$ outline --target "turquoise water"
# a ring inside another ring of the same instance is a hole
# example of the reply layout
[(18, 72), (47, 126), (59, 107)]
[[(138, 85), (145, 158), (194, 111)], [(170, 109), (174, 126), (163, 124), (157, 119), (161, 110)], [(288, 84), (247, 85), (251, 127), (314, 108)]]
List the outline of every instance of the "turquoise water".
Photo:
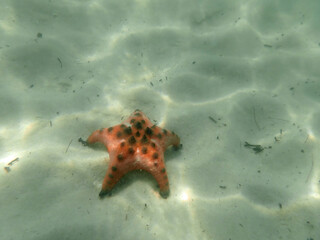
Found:
[[(320, 128), (320, 71), (318, 66), (320, 61), (319, 1), (188, 1), (143, 0), (131, 1), (33, 1), (2, 0), (0, 11), (0, 156), (0, 225), (1, 239), (214, 239), (319, 239), (320, 221), (318, 215), (320, 208), (319, 132)], [(167, 200), (160, 197), (154, 179), (145, 173), (133, 173), (125, 177), (114, 190), (112, 196), (101, 200), (98, 196), (109, 161), (108, 153), (101, 147), (85, 147), (77, 140), (87, 138), (93, 130), (118, 124), (136, 109), (142, 109), (155, 124), (174, 131), (180, 136), (183, 148), (178, 151), (168, 150), (165, 155), (171, 193)]]

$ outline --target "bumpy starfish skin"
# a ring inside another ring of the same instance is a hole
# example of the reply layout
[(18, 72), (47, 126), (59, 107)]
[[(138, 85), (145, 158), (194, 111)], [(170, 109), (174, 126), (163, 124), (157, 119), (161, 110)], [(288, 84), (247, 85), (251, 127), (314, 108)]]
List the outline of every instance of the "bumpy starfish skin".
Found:
[(109, 195), (111, 190), (120, 179), (127, 173), (133, 170), (143, 170), (151, 173), (158, 183), (160, 190), (160, 194), (163, 198), (167, 198), (169, 194), (169, 184), (164, 159), (164, 153), (168, 146), (172, 145), (178, 149), (180, 146), (180, 139), (175, 133), (158, 127), (151, 123), (151, 122), (143, 112), (137, 110), (130, 115), (130, 117), (121, 124), (115, 126), (94, 131), (86, 141), (90, 144), (97, 142), (102, 142), (106, 147), (109, 153), (110, 161), (105, 177), (102, 184), (102, 188), (99, 196)]

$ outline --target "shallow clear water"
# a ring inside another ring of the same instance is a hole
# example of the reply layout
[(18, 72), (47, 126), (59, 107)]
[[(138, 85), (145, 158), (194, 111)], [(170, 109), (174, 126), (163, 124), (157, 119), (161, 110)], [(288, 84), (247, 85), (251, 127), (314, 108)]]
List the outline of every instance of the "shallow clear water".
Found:
[[(320, 3), (316, 1), (188, 1), (50, 1), (32, 1), (2, 0), (0, 11), (0, 166), (0, 225), (1, 239), (236, 239), (319, 239), (320, 220), (317, 214), (320, 209), (319, 133), (320, 129), (320, 44), (319, 17)], [(180, 151), (167, 150), (165, 157), (171, 192), (167, 200), (160, 197), (154, 179), (145, 173), (128, 174), (114, 189), (112, 196), (101, 200), (98, 196), (109, 161), (108, 152), (102, 147), (85, 147), (77, 141), (80, 137), (86, 139), (93, 130), (118, 124), (135, 109), (141, 109), (158, 125), (174, 131), (180, 136), (183, 147)]]

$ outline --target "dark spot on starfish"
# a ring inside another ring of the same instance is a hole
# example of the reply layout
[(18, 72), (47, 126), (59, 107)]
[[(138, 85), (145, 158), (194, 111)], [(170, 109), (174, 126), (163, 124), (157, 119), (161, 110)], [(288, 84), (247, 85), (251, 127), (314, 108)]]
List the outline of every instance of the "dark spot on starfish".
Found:
[(135, 119), (131, 119), (130, 122), (130, 123), (134, 123), (135, 121)]
[(107, 184), (110, 185), (111, 185), (111, 181), (107, 181)]
[(122, 132), (118, 131), (116, 135), (119, 139), (122, 135)]
[(125, 128), (127, 126), (125, 124), (121, 124), (120, 126), (121, 128)]
[(117, 167), (116, 166), (112, 166), (112, 170), (113, 172), (117, 171)]
[(141, 121), (142, 124), (145, 124), (145, 120), (143, 118)]
[(111, 178), (115, 177), (111, 174), (107, 175)]
[(133, 144), (136, 143), (136, 140), (134, 136), (131, 136), (128, 140), (129, 144)]
[(160, 140), (162, 137), (161, 133), (158, 133), (157, 136)]
[(164, 185), (168, 186), (170, 184), (167, 183)]
[(141, 138), (141, 143), (144, 143), (142, 144), (148, 143), (148, 137), (147, 139), (146, 135), (142, 135), (144, 136)]
[(156, 146), (154, 142), (151, 142), (150, 146), (151, 144), (151, 147), (155, 148)]
[(141, 136), (139, 131), (136, 132), (136, 137), (140, 137)]
[(130, 147), (128, 150), (129, 154), (133, 154), (134, 153), (134, 149)]
[(138, 122), (135, 122), (134, 126), (138, 129), (142, 129), (142, 123), (140, 121), (136, 121)]
[(167, 135), (167, 131), (168, 130), (164, 129), (162, 130), (165, 135)]
[(156, 152), (154, 153), (153, 153), (152, 157), (153, 159), (157, 159), (158, 157), (158, 153)]
[(166, 175), (162, 178), (166, 180), (167, 179), (168, 179), (167, 175)]
[(125, 146), (125, 142), (121, 142), (120, 146), (123, 147)]
[(133, 115), (137, 116), (141, 116), (141, 113), (138, 112)]
[(157, 161), (155, 164), (154, 162), (154, 166), (157, 167), (158, 165)]
[(143, 147), (141, 151), (142, 151), (143, 154), (146, 154), (147, 152), (147, 148), (145, 147)]
[(147, 127), (145, 131), (146, 134), (150, 136), (153, 134), (153, 130), (148, 127)]
[(117, 159), (120, 161), (124, 160), (124, 158), (122, 154), (118, 154)]
[(109, 134), (113, 129), (113, 127), (109, 127), (108, 130)]
[(161, 168), (161, 173), (165, 173), (166, 169), (164, 167), (162, 170)]
[(103, 132), (104, 128), (102, 128), (98, 131), (101, 133)]
[(130, 126), (124, 129), (124, 131), (125, 133), (129, 135), (132, 134), (132, 130)]
[(155, 125), (154, 125), (150, 128), (155, 128), (157, 126)]

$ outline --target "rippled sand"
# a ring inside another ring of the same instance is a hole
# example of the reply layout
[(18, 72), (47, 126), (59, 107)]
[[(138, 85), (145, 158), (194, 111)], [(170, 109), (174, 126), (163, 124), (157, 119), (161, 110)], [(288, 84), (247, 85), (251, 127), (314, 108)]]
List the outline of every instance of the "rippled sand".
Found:
[[(1, 239), (168, 239), (222, 239), (317, 239), (320, 235), (320, 169), (319, 165), (320, 109), (320, 60), (319, 1), (234, 1), (230, 0), (210, 1), (150, 1), (146, 0), (130, 1), (32, 1), (3, 0), (0, 9), (0, 163), (0, 219)], [(85, 140), (93, 130), (117, 124), (137, 108), (142, 110), (159, 125), (175, 131), (181, 139), (184, 148), (177, 152), (168, 150), (165, 156), (171, 191), (170, 197), (165, 200), (160, 197), (154, 180), (146, 173), (130, 173), (114, 190), (112, 197), (100, 200), (98, 196), (109, 159), (105, 148), (86, 148), (77, 141), (80, 136)]]

